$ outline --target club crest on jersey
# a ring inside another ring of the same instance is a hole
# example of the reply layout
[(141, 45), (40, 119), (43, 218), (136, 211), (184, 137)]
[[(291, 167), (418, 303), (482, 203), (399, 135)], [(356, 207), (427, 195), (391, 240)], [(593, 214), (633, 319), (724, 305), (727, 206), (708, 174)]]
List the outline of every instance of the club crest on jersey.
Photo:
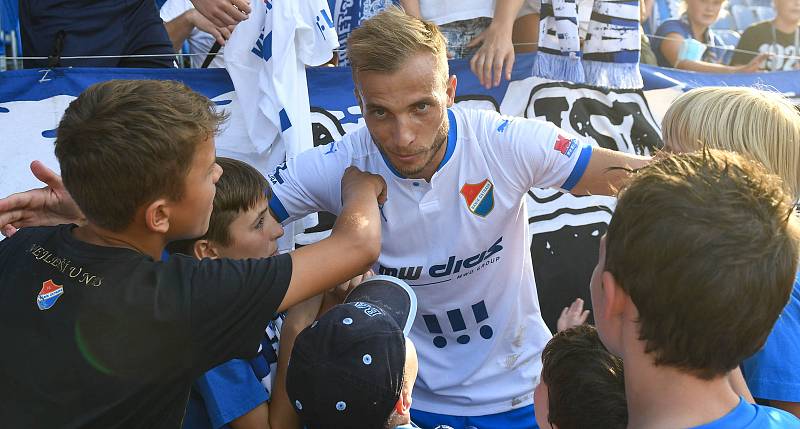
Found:
[(63, 293), (63, 287), (54, 283), (52, 279), (44, 282), (40, 291), (37, 297), (37, 305), (40, 310), (46, 310), (51, 308)]
[(559, 134), (557, 139), (554, 145), (554, 149), (560, 152), (567, 157), (571, 157), (574, 152), (577, 149), (578, 145), (575, 139), (570, 139)]
[(483, 181), (475, 184), (465, 183), (461, 188), (460, 192), (464, 198), (468, 208), (472, 213), (485, 218), (492, 210), (494, 206), (493, 190), (494, 188), (492, 182), (485, 178)]

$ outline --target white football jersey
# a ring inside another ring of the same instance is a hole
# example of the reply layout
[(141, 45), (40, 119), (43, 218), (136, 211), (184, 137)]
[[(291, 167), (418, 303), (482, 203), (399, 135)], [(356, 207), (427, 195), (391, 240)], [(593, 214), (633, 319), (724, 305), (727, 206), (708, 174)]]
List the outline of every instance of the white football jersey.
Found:
[(270, 205), (281, 221), (290, 221), (320, 209), (337, 214), (342, 210), (340, 180), (348, 165), (383, 176), (388, 186), (388, 199), (382, 208), (382, 250), (373, 271), (406, 279), (418, 296), (418, 314), (410, 335), (419, 353), (419, 375), (413, 392), (415, 409), (442, 414), (467, 416), (495, 414), (531, 404), (533, 391), (541, 370), (541, 351), (551, 336), (540, 315), (529, 249), (527, 212), (523, 197), (531, 187), (570, 189), (580, 180), (593, 151), (548, 122), (502, 115), (489, 111), (454, 108), (449, 110), (449, 133), (445, 158), (430, 181), (403, 178), (385, 160), (365, 127), (347, 134), (342, 140), (304, 152), (277, 169), (269, 178), (275, 193)]

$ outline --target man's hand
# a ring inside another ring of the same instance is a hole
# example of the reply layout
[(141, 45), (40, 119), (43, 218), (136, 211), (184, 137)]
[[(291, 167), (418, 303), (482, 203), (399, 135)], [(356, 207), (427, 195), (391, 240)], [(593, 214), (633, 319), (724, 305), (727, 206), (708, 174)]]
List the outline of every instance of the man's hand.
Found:
[(588, 317), (589, 310), (583, 310), (584, 302), (581, 298), (577, 298), (570, 306), (564, 308), (557, 322), (557, 332), (561, 332), (567, 329), (584, 324)]
[(213, 36), (216, 42), (223, 46), (230, 37), (236, 25), (232, 25), (220, 27), (215, 25), (204, 16), (196, 9), (192, 9), (187, 12), (190, 23), (196, 28)]
[(234, 25), (248, 18), (251, 9), (248, 0), (191, 0), (197, 10), (215, 26), (219, 28)]
[(30, 167), (35, 177), (47, 185), (42, 188), (17, 193), (0, 200), (0, 231), (4, 236), (8, 237), (14, 234), (18, 228), (29, 226), (49, 226), (68, 223), (84, 224), (86, 221), (85, 217), (65, 188), (60, 176), (39, 161), (33, 161)]
[(364, 192), (368, 192), (377, 197), (378, 204), (383, 204), (387, 199), (387, 191), (386, 184), (383, 178), (379, 175), (369, 173), (360, 171), (358, 168), (352, 166), (347, 168), (341, 180), (342, 200), (345, 201), (351, 196)]

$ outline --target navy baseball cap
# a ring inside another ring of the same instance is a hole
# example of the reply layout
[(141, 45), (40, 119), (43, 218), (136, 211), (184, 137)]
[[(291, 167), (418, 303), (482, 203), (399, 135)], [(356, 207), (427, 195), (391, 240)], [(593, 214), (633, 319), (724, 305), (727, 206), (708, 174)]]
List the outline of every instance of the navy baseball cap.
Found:
[(403, 281), (394, 277), (379, 275), (371, 278), (361, 284), (348, 295), (344, 303), (335, 306), (297, 336), (287, 371), (287, 392), (291, 402), (307, 429), (367, 429), (382, 428), (387, 421), (402, 391), (406, 352), (405, 338), (413, 323), (417, 306), (416, 297), (410, 286)]

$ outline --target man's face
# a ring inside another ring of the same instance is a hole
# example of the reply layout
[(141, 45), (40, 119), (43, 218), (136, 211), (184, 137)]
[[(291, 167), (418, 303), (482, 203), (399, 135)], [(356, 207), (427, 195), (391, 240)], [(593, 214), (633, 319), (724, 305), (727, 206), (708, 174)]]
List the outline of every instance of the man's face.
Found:
[(357, 74), (356, 94), (361, 106), (364, 119), (373, 139), (385, 157), (397, 171), (406, 177), (429, 180), (444, 157), (448, 126), (446, 109), (453, 104), (456, 82), (453, 76), (445, 83), (444, 71), (438, 68), (437, 58), (431, 53), (418, 53), (407, 60), (400, 69), (392, 73), (362, 71)]
[(197, 145), (189, 171), (185, 179), (185, 188), (182, 199), (170, 202), (170, 227), (169, 231), (170, 239), (194, 238), (205, 234), (208, 228), (216, 189), (215, 185), (222, 173), (222, 169), (216, 162), (214, 138), (212, 137)]
[(266, 198), (262, 198), (253, 208), (240, 213), (229, 226), (230, 245), (226, 246), (218, 246), (217, 250), (220, 257), (237, 259), (258, 258), (264, 258), (275, 255), (277, 251), (277, 239), (283, 235), (284, 231), (280, 224), (275, 219), (269, 211)]

